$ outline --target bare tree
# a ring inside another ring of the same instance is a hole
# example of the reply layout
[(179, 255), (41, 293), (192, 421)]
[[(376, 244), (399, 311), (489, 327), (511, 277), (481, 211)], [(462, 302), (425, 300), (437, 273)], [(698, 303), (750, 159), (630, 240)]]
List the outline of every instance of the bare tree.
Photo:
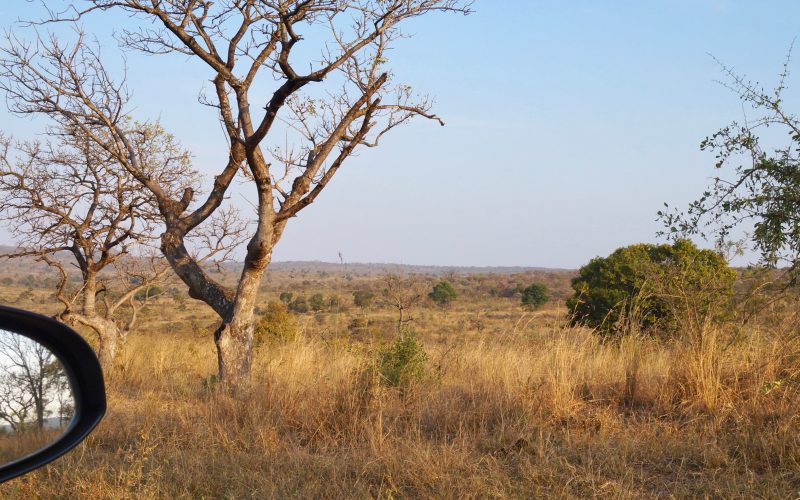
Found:
[[(71, 399), (71, 390), (65, 382), (66, 375), (60, 362), (47, 348), (37, 342), (16, 333), (0, 330), (0, 418), (7, 422), (14, 431), (23, 431), (26, 425), (33, 423), (38, 430), (42, 430), (47, 416), (51, 413), (50, 404), (60, 399)], [(65, 394), (59, 393), (67, 390)]]
[[(151, 55), (174, 53), (200, 60), (209, 70), (214, 89), (200, 100), (217, 110), (228, 144), (228, 161), (220, 167), (208, 194), (198, 199), (191, 188), (176, 197), (145, 172), (132, 140), (125, 85), (114, 83), (95, 50), (80, 42), (69, 48), (52, 39), (35, 47), (13, 38), (2, 62), (5, 89), (16, 113), (47, 113), (60, 122), (82, 128), (148, 189), (155, 198), (165, 223), (160, 248), (193, 297), (205, 301), (223, 320), (215, 334), (220, 378), (234, 388), (249, 380), (252, 351), (254, 309), (258, 285), (289, 219), (314, 202), (348, 157), (360, 147), (375, 147), (387, 132), (419, 115), (443, 123), (432, 112), (429, 98), (416, 96), (408, 86), (394, 83), (387, 66), (387, 50), (402, 34), (398, 26), (411, 19), (434, 12), (468, 12), (470, 0), (88, 0), (75, 3), (69, 11), (54, 15), (45, 22), (76, 20), (91, 13), (118, 11), (141, 23), (138, 28), (118, 33), (123, 47)], [(234, 290), (213, 280), (186, 249), (186, 239), (221, 206), (233, 180), (240, 173), (256, 189), (255, 228), (249, 240), (242, 271)], [(310, 33), (315, 40), (325, 36), (317, 58), (302, 62), (299, 48)], [(265, 102), (251, 103), (251, 91), (258, 83), (275, 85)], [(268, 136), (281, 137), (268, 143)]]
[[(35, 256), (57, 270), (60, 275), (56, 295), (63, 307), (57, 318), (70, 324), (88, 327), (97, 334), (99, 341), (99, 358), (107, 374), (111, 375), (112, 364), (118, 347), (135, 324), (143, 300), (137, 300), (137, 294), (163, 279), (171, 267), (153, 252), (149, 256), (144, 251), (153, 240), (160, 216), (147, 191), (103, 149), (83, 134), (80, 129), (61, 127), (52, 131), (55, 135), (49, 140), (14, 144), (10, 138), (0, 135), (0, 218), (9, 226), (23, 249), (5, 257)], [(137, 128), (135, 147), (152, 175), (159, 175), (171, 189), (183, 189), (185, 184), (195, 182), (187, 153), (180, 150), (173, 139), (157, 127), (145, 126)], [(80, 278), (77, 285), (69, 279), (68, 265), (77, 268)], [(121, 314), (126, 305), (130, 311)]]
[(429, 285), (425, 280), (416, 279), (395, 274), (388, 273), (382, 277), (383, 288), (382, 293), (382, 302), (389, 307), (396, 309), (398, 314), (398, 332), (402, 332), (404, 327), (415, 320), (411, 314), (412, 310), (426, 297)]

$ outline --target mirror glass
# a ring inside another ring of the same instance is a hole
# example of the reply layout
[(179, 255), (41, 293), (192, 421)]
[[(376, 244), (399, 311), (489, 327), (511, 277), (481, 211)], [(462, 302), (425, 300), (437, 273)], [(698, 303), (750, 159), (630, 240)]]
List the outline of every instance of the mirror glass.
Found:
[(17, 333), (0, 329), (0, 465), (4, 465), (46, 447), (66, 431), (74, 415), (73, 395), (68, 376), (61, 363), (49, 349), (33, 340)]

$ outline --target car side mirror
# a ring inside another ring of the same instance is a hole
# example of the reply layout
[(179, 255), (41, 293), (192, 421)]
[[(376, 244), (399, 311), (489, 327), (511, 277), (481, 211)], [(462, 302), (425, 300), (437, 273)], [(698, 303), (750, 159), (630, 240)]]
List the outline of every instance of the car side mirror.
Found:
[(50, 318), (23, 310), (0, 306), (0, 483), (50, 463), (77, 445), (92, 431), (104, 415), (106, 408), (106, 397), (101, 367), (93, 350), (82, 337), (69, 327)]

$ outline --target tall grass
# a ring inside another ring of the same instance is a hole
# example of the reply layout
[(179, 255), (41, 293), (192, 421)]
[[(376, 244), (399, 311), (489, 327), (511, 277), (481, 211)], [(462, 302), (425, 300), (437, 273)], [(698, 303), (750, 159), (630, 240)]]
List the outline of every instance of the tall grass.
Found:
[[(796, 353), (800, 352), (798, 339), (760, 330), (749, 332), (744, 341), (725, 346), (719, 330), (705, 329), (699, 341), (661, 342), (634, 335), (619, 343), (601, 342), (587, 329), (567, 327), (548, 316), (546, 321), (515, 330), (516, 318), (503, 334), (464, 334), (438, 342), (424, 338), (428, 374), (399, 389), (383, 383), (373, 368), (382, 345), (314, 335), (309, 330), (294, 342), (265, 346), (255, 353), (253, 392), (236, 401), (214, 391), (214, 346), (206, 337), (132, 336), (110, 390), (109, 413), (95, 433), (78, 449), (48, 467), (3, 486), (0, 492), (6, 498), (257, 498), (424, 497), (479, 498), (558, 496), (587, 497), (739, 496), (792, 497), (800, 488), (800, 389)], [(452, 312), (436, 320), (456, 322)]]

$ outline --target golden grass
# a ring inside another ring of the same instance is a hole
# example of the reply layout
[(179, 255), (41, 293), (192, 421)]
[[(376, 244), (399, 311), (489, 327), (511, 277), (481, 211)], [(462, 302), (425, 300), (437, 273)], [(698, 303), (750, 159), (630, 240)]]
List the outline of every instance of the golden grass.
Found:
[[(428, 497), (461, 498), (542, 497), (795, 497), (800, 489), (800, 389), (797, 376), (797, 341), (756, 331), (728, 347), (712, 331), (700, 345), (664, 344), (634, 336), (618, 345), (600, 343), (588, 330), (562, 327), (557, 310), (531, 316), (519, 312), (464, 311), (426, 311), (420, 319), (452, 333), (423, 335), (429, 355), (429, 377), (404, 391), (380, 386), (370, 367), (376, 345), (371, 341), (353, 341), (331, 333), (331, 325), (347, 325), (340, 317), (307, 322), (304, 335), (290, 344), (265, 346), (255, 355), (253, 391), (239, 402), (214, 392), (215, 352), (209, 337), (185, 334), (170, 337), (159, 331), (131, 337), (109, 392), (109, 412), (95, 433), (74, 451), (48, 467), (4, 485), (0, 493), (7, 498), (270, 498), (365, 498)], [(505, 331), (496, 334), (491, 322), (481, 333), (468, 329), (476, 316), (486, 322), (491, 314), (504, 315)]]

